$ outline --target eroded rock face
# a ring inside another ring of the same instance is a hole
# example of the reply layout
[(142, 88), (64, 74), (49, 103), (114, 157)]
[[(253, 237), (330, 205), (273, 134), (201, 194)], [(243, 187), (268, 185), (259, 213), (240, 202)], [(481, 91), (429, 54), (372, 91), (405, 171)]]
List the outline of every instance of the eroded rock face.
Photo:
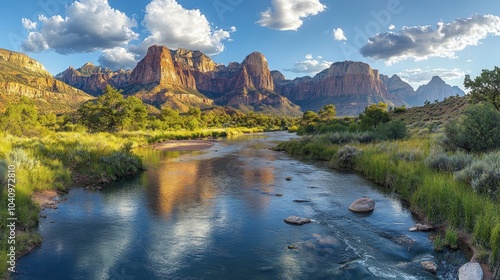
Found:
[(11, 51), (4, 49), (0, 49), (0, 60), (4, 61), (4, 62), (14, 66), (20, 71), (25, 69), (31, 75), (37, 75), (45, 77), (53, 77), (45, 68), (41, 63), (23, 54)]
[(45, 69), (42, 64), (23, 54), (0, 49), (0, 100), (5, 103), (17, 100), (22, 97), (26, 97), (34, 100), (42, 112), (64, 113), (75, 109), (84, 102), (93, 98), (84, 92), (53, 78)]
[(312, 78), (308, 77), (298, 78), (292, 81), (275, 79), (277, 92), (299, 105), (305, 110), (311, 110), (316, 111), (328, 103), (333, 103), (337, 108), (338, 115), (356, 115), (363, 111), (365, 107), (372, 103), (376, 103), (380, 101), (385, 102), (392, 106), (395, 104), (391, 100), (387, 88), (381, 79), (378, 70), (372, 69), (367, 63), (348, 61), (333, 63), (330, 68), (324, 70)]
[(371, 198), (367, 197), (363, 197), (356, 200), (350, 205), (349, 210), (356, 213), (366, 213), (371, 212), (374, 210), (375, 206), (375, 201)]
[(392, 100), (397, 100), (402, 102), (406, 102), (406, 100), (415, 96), (415, 91), (411, 85), (403, 81), (398, 75), (394, 75), (390, 78), (385, 75), (380, 75), (381, 80), (384, 82), (390, 95)]
[(103, 68), (99, 66), (95, 66), (91, 63), (87, 63), (78, 69), (70, 67), (55, 77), (65, 83), (82, 90), (94, 96), (99, 96), (108, 84), (117, 89), (121, 89), (126, 87), (132, 71), (128, 70), (123, 70), (113, 71), (107, 68)]

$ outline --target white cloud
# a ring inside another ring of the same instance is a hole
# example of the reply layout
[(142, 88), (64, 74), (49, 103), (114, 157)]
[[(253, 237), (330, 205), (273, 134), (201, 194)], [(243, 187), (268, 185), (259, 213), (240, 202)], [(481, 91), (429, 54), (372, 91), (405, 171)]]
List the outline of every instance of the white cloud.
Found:
[(230, 33), (235, 32), (237, 27), (230, 27), (229, 30), (218, 29), (214, 29), (204, 15), (197, 9), (189, 10), (184, 8), (174, 0), (152, 0), (146, 7), (146, 14), (142, 24), (146, 27), (150, 34), (142, 43), (140, 46), (132, 47), (130, 50), (143, 55), (148, 47), (155, 44), (164, 45), (172, 49), (183, 48), (202, 51), (206, 54), (210, 55), (219, 53), (223, 51), (225, 47), (223, 43), (226, 40), (230, 41)]
[(102, 55), (99, 57), (98, 61), (101, 66), (109, 68), (113, 70), (124, 69), (131, 69), (135, 67), (137, 63), (137, 61), (134, 54), (129, 52), (125, 48), (121, 47), (117, 47), (112, 49), (104, 50)]
[(67, 7), (65, 17), (57, 15), (48, 18), (44, 15), (40, 15), (37, 22), (33, 22), (27, 19), (22, 20), (24, 26), (29, 32), (27, 40), (23, 44), (23, 50), (33, 52), (40, 52), (49, 49), (54, 49), (56, 52), (64, 54), (80, 52), (90, 52), (98, 50), (108, 49), (128, 44), (130, 41), (138, 38), (138, 34), (131, 29), (137, 26), (136, 20), (129, 17), (124, 13), (109, 6), (108, 0), (80, 0), (72, 3)]
[(332, 34), (335, 40), (340, 41), (347, 40), (346, 35), (345, 37), (343, 30), (341, 28), (337, 28), (333, 30)]
[(320, 55), (315, 60), (312, 54), (308, 54), (305, 56), (306, 60), (294, 63), (294, 68), (284, 69), (284, 71), (287, 71), (297, 73), (302, 73), (315, 74), (321, 71), (330, 67), (332, 63), (323, 59)]
[(392, 25), (389, 25), (388, 29), (391, 30), (395, 30), (396, 29), (395, 25), (391, 24)]
[(435, 28), (428, 26), (403, 27), (401, 31), (397, 32), (387, 32), (375, 35), (369, 39), (369, 42), (360, 49), (361, 54), (366, 57), (385, 60), (387, 64), (391, 64), (400, 61), (412, 58), (416, 60), (423, 60), (433, 57), (437, 57), (456, 58), (456, 52), (463, 50), (469, 46), (475, 46), (481, 43), (482, 40), (489, 36), (500, 36), (500, 17), (492, 15), (482, 15), (476, 14), (468, 18), (460, 18), (448, 23), (439, 22)]
[(460, 79), (463, 79), (466, 73), (460, 69), (456, 68), (450, 69), (437, 68), (433, 69), (426, 69), (417, 68), (413, 69), (407, 69), (402, 72), (396, 74), (402, 79), (407, 82), (413, 85), (418, 85), (422, 84), (427, 83), (431, 80), (433, 76), (440, 76), (443, 80), (448, 81)]
[(23, 27), (28, 31), (30, 31), (36, 29), (38, 25), (37, 22), (34, 22), (28, 19), (24, 18), (22, 20)]
[(318, 0), (296, 0), (292, 1), (288, 0), (272, 0), (272, 7), (261, 13), (261, 18), (257, 23), (262, 26), (278, 30), (296, 30), (303, 25), (303, 18), (316, 15), (321, 12), (325, 11), (326, 7)]

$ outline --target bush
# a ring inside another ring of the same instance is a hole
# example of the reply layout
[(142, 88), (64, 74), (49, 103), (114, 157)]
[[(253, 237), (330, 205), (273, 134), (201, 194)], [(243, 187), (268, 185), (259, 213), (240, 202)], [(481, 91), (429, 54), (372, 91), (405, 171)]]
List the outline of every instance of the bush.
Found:
[(471, 164), (474, 160), (473, 156), (469, 154), (462, 152), (458, 152), (454, 154), (450, 155), (442, 151), (435, 151), (428, 156), (425, 160), (425, 165), (429, 168), (437, 171), (446, 172), (454, 172), (459, 171), (465, 168)]
[(499, 191), (500, 185), (500, 152), (496, 152), (485, 155), (481, 160), (476, 161), (466, 168), (454, 174), (455, 179), (461, 181), (469, 183), (476, 192), (487, 194), (493, 199), (499, 199), (500, 197)]
[(353, 146), (345, 145), (346, 146), (342, 147), (332, 159), (332, 163), (334, 167), (338, 168), (347, 169), (353, 169), (354, 165), (354, 159), (357, 155), (361, 153), (362, 151)]
[(500, 148), (500, 112), (496, 110), (494, 106), (488, 103), (487, 104), (471, 105), (466, 109), (464, 119), (460, 122), (451, 122), (446, 126), (445, 131), (446, 139), (444, 143), (450, 148), (455, 149), (459, 149), (470, 152), (484, 152)]
[(379, 125), (376, 130), (378, 134), (379, 134), (381, 139), (386, 140), (392, 140), (403, 139), (408, 136), (408, 131), (406, 126), (402, 121), (398, 120), (393, 120), (395, 121), (390, 121)]

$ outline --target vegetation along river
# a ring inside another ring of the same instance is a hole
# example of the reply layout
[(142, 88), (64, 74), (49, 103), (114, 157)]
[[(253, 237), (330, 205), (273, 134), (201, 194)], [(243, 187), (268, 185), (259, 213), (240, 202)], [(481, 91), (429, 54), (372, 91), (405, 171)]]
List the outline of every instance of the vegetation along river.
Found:
[[(121, 181), (97, 191), (90, 191), (77, 187), (72, 189), (57, 209), (47, 209), (42, 212), (48, 217), (40, 221), (39, 230), (43, 238), (43, 245), (19, 260), (17, 279), (41, 279), (41, 275), (50, 275), (52, 279), (395, 279), (455, 279), (458, 267), (468, 261), (460, 251), (435, 252), (428, 233), (407, 231), (417, 222), (397, 198), (357, 174), (336, 172), (320, 164), (300, 161), (269, 149), (278, 143), (297, 136), (283, 132), (273, 133), (248, 135), (221, 140), (209, 149), (201, 151), (161, 151), (147, 148), (137, 151), (143, 156), (147, 171), (138, 177)], [(347, 210), (351, 202), (362, 196), (372, 197), (376, 202), (375, 212), (368, 214), (356, 214)], [(312, 223), (301, 226), (286, 224), (283, 219), (295, 215), (312, 219)], [(430, 259), (440, 265), (436, 275), (423, 269), (420, 262)], [(309, 200), (300, 203), (293, 200)]]

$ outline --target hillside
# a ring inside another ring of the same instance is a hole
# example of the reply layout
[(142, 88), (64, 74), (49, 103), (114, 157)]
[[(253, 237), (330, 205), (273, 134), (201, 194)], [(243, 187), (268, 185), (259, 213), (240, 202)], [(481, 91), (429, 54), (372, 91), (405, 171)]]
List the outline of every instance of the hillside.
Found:
[(23, 54), (3, 49), (0, 49), (0, 110), (4, 110), (7, 103), (18, 101), (23, 96), (33, 100), (42, 112), (62, 113), (74, 110), (86, 101), (93, 98), (84, 92), (68, 85), (54, 78), (46, 70), (42, 64), (34, 60)]
[(469, 96), (451, 96), (440, 102), (432, 103), (422, 106), (409, 108), (404, 112), (396, 113), (391, 111), (391, 117), (394, 119), (403, 121), (411, 128), (418, 129), (431, 128), (437, 128), (442, 126), (452, 120), (459, 119), (462, 113), (469, 103), (468, 102)]

